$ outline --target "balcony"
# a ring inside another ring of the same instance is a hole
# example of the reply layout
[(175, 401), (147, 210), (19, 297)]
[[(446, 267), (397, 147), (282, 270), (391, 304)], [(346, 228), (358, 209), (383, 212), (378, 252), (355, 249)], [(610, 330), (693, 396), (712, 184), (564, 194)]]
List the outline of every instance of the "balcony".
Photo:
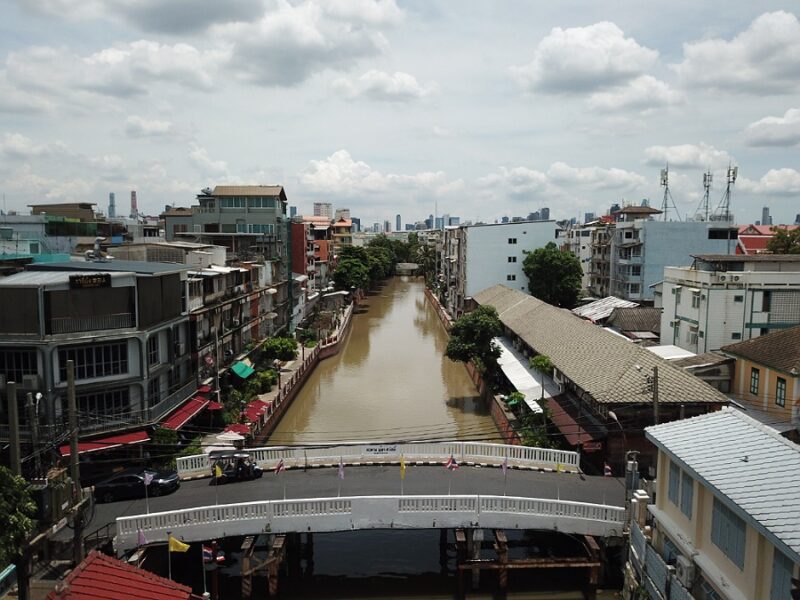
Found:
[(95, 315), (84, 317), (62, 317), (52, 318), (50, 321), (50, 334), (62, 334), (112, 329), (130, 328), (135, 326), (134, 313), (116, 313), (118, 314), (99, 315)]
[(154, 423), (179, 406), (191, 396), (196, 390), (196, 383), (192, 380), (185, 384), (179, 389), (149, 408), (149, 420)]

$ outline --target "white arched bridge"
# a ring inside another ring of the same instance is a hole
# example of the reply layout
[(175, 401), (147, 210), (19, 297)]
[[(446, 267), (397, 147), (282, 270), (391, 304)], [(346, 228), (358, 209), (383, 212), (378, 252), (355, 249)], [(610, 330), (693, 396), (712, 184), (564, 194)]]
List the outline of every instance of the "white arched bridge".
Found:
[[(142, 500), (126, 504), (97, 505), (97, 524), (116, 522), (115, 547), (119, 555), (138, 546), (143, 535), (148, 544), (166, 541), (168, 533), (187, 542), (264, 533), (329, 532), (369, 529), (424, 529), (479, 528), (547, 530), (603, 537), (622, 536), (626, 518), (624, 484), (615, 478), (584, 476), (578, 472), (576, 453), (504, 445), (453, 442), (437, 444), (404, 444), (380, 443), (308, 448), (271, 448), (247, 450), (268, 470), (261, 479), (216, 487), (198, 476), (211, 474), (207, 456), (180, 458), (180, 474), (186, 479), (177, 493), (149, 500), (149, 515)], [(451, 471), (442, 466), (452, 456), (461, 467)], [(276, 474), (271, 471), (280, 459), (289, 470)], [(405, 477), (401, 479), (400, 458), (406, 463)], [(344, 465), (344, 479), (340, 478), (339, 462)]]

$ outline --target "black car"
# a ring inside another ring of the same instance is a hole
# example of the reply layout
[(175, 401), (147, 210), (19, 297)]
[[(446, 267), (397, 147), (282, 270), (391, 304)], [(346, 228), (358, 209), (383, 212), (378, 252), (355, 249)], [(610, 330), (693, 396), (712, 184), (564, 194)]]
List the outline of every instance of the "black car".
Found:
[(237, 450), (238, 451), (212, 451), (208, 457), (211, 463), (212, 477), (211, 484), (226, 483), (236, 481), (249, 480), (259, 478), (263, 475), (263, 471), (251, 458), (249, 453)]
[(158, 471), (146, 469), (127, 469), (116, 474), (95, 485), (94, 492), (95, 499), (101, 502), (111, 502), (116, 500), (141, 498), (145, 498), (145, 477), (152, 478), (147, 488), (147, 495), (153, 498), (177, 489), (181, 485), (176, 470), (164, 470)]

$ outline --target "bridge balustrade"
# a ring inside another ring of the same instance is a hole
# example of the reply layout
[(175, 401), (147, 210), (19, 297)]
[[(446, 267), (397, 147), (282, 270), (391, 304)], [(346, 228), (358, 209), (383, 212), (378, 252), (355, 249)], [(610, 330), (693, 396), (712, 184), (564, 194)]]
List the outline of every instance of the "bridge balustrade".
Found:
[[(451, 455), (461, 463), (480, 463), (499, 467), (507, 458), (509, 466), (518, 468), (563, 470), (570, 472), (578, 472), (579, 457), (576, 452), (520, 446), (474, 442), (447, 442), (391, 443), (375, 442), (362, 444), (351, 444), (321, 447), (287, 447), (277, 446), (246, 449), (263, 469), (273, 469), (282, 458), (286, 468), (303, 468), (343, 463), (349, 465), (355, 464), (398, 463), (403, 457), (408, 464), (416, 462), (446, 462)], [(210, 476), (211, 466), (207, 454), (177, 458), (178, 474), (183, 478)]]
[(363, 496), (263, 501), (204, 507), (118, 518), (115, 546), (119, 554), (136, 547), (140, 531), (149, 543), (166, 541), (168, 532), (187, 543), (228, 536), (252, 535), (261, 533), (326, 532), (368, 529), (427, 529), (465, 527), (479, 528), (540, 529), (607, 537), (621, 535), (627, 514), (623, 507), (559, 500), (486, 495), (401, 496)]

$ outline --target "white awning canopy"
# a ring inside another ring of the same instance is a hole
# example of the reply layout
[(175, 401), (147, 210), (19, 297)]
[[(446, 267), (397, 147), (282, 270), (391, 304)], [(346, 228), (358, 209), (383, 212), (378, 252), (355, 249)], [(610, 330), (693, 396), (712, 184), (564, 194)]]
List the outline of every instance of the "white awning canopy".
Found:
[(542, 397), (542, 379), (544, 379), (544, 399), (550, 399), (560, 394), (560, 389), (550, 377), (545, 376), (528, 366), (529, 362), (524, 356), (516, 350), (507, 338), (501, 337), (493, 340), (501, 348), (501, 355), (498, 361), (499, 366), (512, 385), (525, 396), (525, 402), (532, 411), (538, 413), (542, 411), (537, 401)]

